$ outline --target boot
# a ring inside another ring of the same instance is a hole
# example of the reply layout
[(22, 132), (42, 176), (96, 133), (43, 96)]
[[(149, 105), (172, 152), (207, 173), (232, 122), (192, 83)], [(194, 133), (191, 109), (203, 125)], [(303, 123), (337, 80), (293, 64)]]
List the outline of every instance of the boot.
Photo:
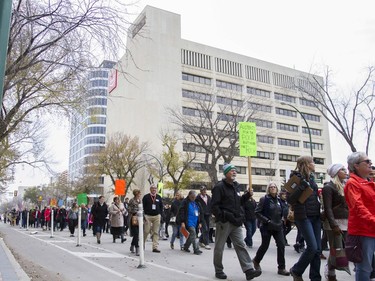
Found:
[(113, 243), (116, 243), (116, 237), (117, 236), (113, 235)]
[(135, 252), (135, 247), (136, 246), (132, 245), (130, 247), (130, 252), (133, 253)]
[(137, 256), (141, 255), (139, 253), (139, 247), (137, 247), (135, 248), (136, 252), (136, 256)]
[(100, 233), (96, 233), (97, 241), (98, 245), (99, 244), (101, 243), (100, 239), (101, 235)]
[(123, 235), (121, 235), (121, 243), (123, 243), (128, 239), (124, 238), (124, 235)]

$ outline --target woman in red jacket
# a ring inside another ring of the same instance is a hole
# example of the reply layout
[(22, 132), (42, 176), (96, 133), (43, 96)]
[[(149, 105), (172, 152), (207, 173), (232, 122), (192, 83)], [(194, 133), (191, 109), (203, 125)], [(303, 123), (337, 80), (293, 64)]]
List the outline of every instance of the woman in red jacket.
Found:
[(344, 188), (345, 198), (349, 208), (348, 231), (349, 235), (355, 235), (359, 236), (362, 244), (362, 262), (356, 263), (355, 280), (358, 281), (369, 281), (372, 270), (372, 262), (375, 250), (375, 206), (374, 202), (375, 198), (375, 183), (368, 179), (372, 169), (372, 162), (364, 152), (355, 152), (349, 155), (347, 160), (350, 173), (350, 177)]

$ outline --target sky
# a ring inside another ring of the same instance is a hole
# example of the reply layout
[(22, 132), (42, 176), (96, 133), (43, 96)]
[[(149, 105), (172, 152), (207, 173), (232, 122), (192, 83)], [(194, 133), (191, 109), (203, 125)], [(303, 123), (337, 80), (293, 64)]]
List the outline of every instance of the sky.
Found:
[[(290, 0), (231, 0), (191, 0), (187, 1), (169, 0), (140, 0), (128, 8), (129, 13), (136, 15), (140, 13), (146, 5), (152, 6), (176, 13), (181, 15), (181, 29), (182, 38), (203, 44), (226, 50), (311, 73), (320, 73), (327, 65), (333, 72), (333, 80), (338, 89), (345, 92), (355, 89), (363, 79), (367, 67), (375, 64), (375, 2), (368, 0), (353, 1), (345, 0), (318, 0), (312, 1)], [(69, 124), (60, 125), (52, 124), (47, 145), (54, 154), (55, 169), (60, 172), (68, 169), (69, 143)], [(49, 182), (49, 175), (26, 167), (17, 168), (15, 181), (11, 186), (26, 185), (35, 185)], [(339, 135), (332, 129), (330, 133), (331, 139), (332, 159), (334, 163), (346, 163), (346, 157), (350, 154), (349, 147), (341, 140)]]

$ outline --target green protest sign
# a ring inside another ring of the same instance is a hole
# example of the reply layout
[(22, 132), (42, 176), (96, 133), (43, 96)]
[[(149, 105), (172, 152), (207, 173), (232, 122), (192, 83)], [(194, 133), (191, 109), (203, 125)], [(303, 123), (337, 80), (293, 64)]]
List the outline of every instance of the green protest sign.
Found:
[(239, 122), (239, 138), (240, 152), (240, 156), (256, 156), (257, 154), (256, 132), (256, 124), (253, 122)]
[(77, 197), (77, 201), (78, 205), (84, 204), (87, 205), (87, 194), (85, 193), (80, 193), (82, 194), (78, 194)]

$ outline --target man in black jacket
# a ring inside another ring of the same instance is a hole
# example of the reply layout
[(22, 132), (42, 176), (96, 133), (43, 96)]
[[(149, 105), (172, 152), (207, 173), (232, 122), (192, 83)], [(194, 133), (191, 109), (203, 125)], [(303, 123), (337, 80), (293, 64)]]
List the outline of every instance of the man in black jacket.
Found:
[(146, 240), (148, 235), (152, 231), (151, 236), (152, 234), (152, 244), (153, 249), (152, 251), (156, 253), (160, 253), (160, 250), (158, 249), (159, 233), (161, 218), (163, 211), (163, 204), (161, 196), (157, 192), (157, 188), (153, 183), (150, 187), (150, 193), (143, 196), (142, 202), (144, 210), (145, 223), (144, 226), (144, 244)]
[(200, 247), (210, 250), (211, 248), (209, 245), (209, 223), (211, 215), (211, 197), (207, 194), (207, 190), (206, 186), (202, 186), (200, 189), (200, 194), (196, 197), (195, 201), (199, 203), (202, 208), (203, 218), (204, 218), (202, 222), (201, 235), (199, 239)]
[(226, 279), (227, 275), (223, 271), (223, 266), (222, 262), (224, 247), (228, 236), (230, 237), (233, 244), (242, 269), (246, 276), (246, 280), (250, 280), (261, 275), (261, 270), (255, 270), (250, 256), (245, 247), (242, 230), (243, 214), (241, 207), (241, 200), (245, 200), (249, 198), (249, 195), (241, 198), (239, 190), (239, 184), (235, 181), (236, 175), (236, 167), (231, 164), (224, 164), (223, 169), (225, 178), (215, 185), (212, 192), (212, 212), (216, 220), (216, 226), (214, 256), (215, 277), (219, 279)]

